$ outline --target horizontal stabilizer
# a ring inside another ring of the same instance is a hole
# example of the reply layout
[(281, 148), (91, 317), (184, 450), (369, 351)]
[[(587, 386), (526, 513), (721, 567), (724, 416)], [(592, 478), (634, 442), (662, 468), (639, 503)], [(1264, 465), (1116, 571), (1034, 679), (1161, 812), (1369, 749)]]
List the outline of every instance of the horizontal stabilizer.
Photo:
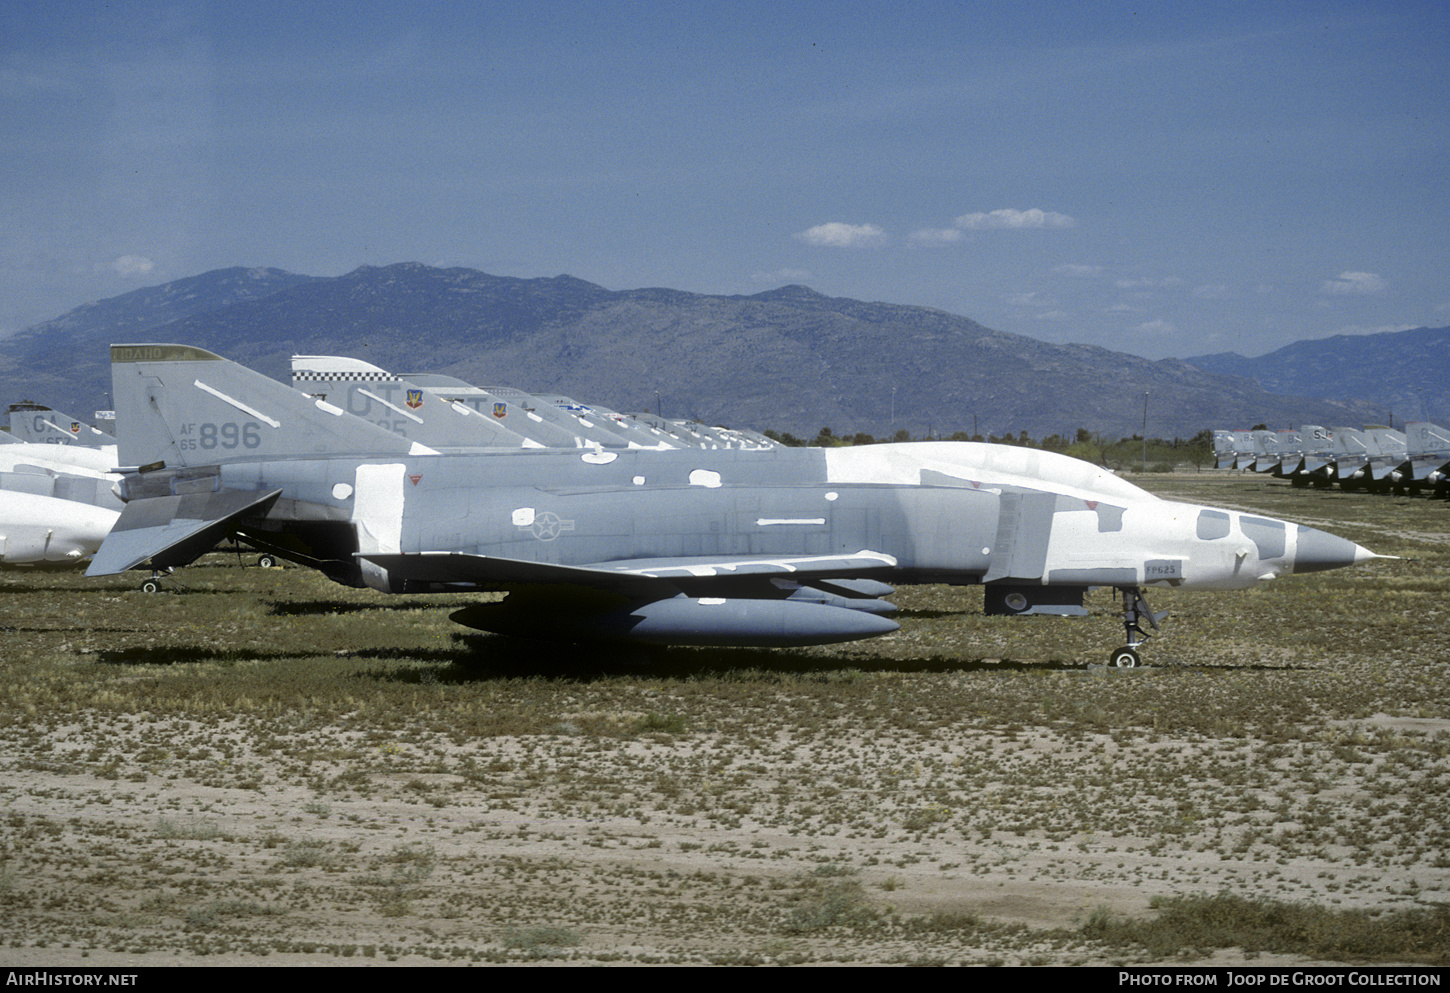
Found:
[(128, 503), (87, 570), (87, 576), (109, 575), (124, 572), (149, 562), (152, 568), (160, 569), (187, 564), (214, 547), (237, 521), (266, 514), (283, 491), (274, 490), (266, 493), (226, 491), (146, 498)]
[(1434, 473), (1441, 471), (1450, 466), (1450, 457), (1443, 455), (1414, 456), (1410, 461), (1412, 478), (1417, 481), (1425, 481)]

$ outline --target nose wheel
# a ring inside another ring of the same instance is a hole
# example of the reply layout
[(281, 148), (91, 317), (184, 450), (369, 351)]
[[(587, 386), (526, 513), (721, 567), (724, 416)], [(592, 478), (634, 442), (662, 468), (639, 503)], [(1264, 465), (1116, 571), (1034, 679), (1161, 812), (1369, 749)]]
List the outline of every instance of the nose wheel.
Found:
[(1137, 649), (1151, 637), (1140, 625), (1140, 621), (1146, 620), (1153, 631), (1159, 631), (1159, 620), (1166, 616), (1166, 612), (1154, 614), (1138, 586), (1118, 588), (1123, 600), (1123, 622), (1127, 644), (1109, 655), (1109, 666), (1116, 668), (1132, 668), (1138, 666), (1142, 660)]

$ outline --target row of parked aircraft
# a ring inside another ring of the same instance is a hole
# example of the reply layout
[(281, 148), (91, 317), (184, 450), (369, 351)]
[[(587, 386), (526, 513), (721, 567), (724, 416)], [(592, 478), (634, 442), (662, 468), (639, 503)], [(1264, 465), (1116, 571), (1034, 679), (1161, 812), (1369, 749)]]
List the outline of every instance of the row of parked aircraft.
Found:
[[(777, 443), (753, 431), (728, 429), (641, 413), (627, 415), (560, 395), (534, 395), (510, 388), (481, 389), (449, 377), (419, 374), (400, 378), (365, 362), (342, 357), (294, 356), (293, 386), (324, 401), (330, 394), (349, 413), (441, 450), (475, 448), (587, 448), (599, 451), (634, 448), (770, 448)], [(117, 438), (101, 428), (39, 403), (23, 402), (9, 406), (10, 433), (0, 433), (0, 563), (9, 566), (71, 565), (86, 561), (96, 552), (125, 506), (117, 488), (121, 480)], [(225, 435), (196, 441), (226, 450), (236, 441)]]
[[(387, 592), (504, 591), (506, 600), (462, 608), (452, 618), (470, 627), (511, 635), (577, 641), (776, 647), (846, 641), (893, 632), (891, 583), (984, 584), (989, 614), (1082, 614), (1087, 589), (1107, 585), (1121, 593), (1126, 642), (1109, 660), (1127, 667), (1160, 619), (1147, 605), (1143, 589), (1238, 590), (1280, 576), (1349, 566), (1379, 557), (1351, 541), (1282, 520), (1159, 499), (1101, 467), (1051, 452), (969, 442), (920, 442), (840, 448), (787, 448), (746, 432), (725, 433), (644, 416), (629, 418), (560, 397), (535, 397), (426, 376), (398, 377), (356, 361), (299, 356), (291, 388), (199, 348), (168, 343), (111, 346), (118, 449), (95, 449), (104, 469), (58, 468), (38, 456), (59, 447), (15, 442), (24, 454), (0, 469), (23, 482), (4, 493), (34, 495), (115, 514), (99, 547), (45, 545), (46, 561), (94, 555), (87, 575), (167, 570), (188, 564), (226, 538), (322, 572), (339, 583)], [(82, 432), (58, 414), (49, 419), (78, 438)]]
[(1440, 494), (1450, 493), (1450, 429), (1430, 422), (1407, 423), (1404, 432), (1392, 429), (1307, 426), (1291, 430), (1214, 431), (1216, 467), (1254, 471), (1288, 479), (1295, 486), (1330, 486), (1337, 482), (1345, 490), (1398, 491), (1428, 489)]

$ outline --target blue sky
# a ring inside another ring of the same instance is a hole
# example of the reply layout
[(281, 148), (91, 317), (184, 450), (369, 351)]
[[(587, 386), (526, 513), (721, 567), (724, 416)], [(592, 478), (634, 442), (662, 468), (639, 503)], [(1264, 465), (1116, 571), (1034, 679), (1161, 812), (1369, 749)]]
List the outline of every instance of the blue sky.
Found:
[(52, 317), (88, 301), (234, 264), (336, 276), (360, 265), (415, 261), (527, 278), (568, 273), (613, 289), (662, 286), (703, 293), (746, 294), (799, 282), (829, 295), (935, 307), (1051, 342), (1085, 342), (1154, 358), (1230, 350), (1257, 356), (1296, 339), (1450, 324), (1450, 57), (1450, 9), (1442, 3), (1191, 3), (691, 2), (488, 2), (0, 3), (0, 165), (5, 221), (0, 227), (0, 335)]

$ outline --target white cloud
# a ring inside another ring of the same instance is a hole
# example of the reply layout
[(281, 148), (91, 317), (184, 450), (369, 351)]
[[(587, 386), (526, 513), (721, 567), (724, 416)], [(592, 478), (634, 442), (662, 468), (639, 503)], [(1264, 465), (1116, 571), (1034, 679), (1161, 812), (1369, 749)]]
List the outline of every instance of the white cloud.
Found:
[(1387, 282), (1375, 273), (1348, 271), (1340, 274), (1336, 279), (1324, 281), (1321, 286), (1321, 291), (1331, 295), (1356, 295), (1381, 293), (1387, 288)]
[(882, 244), (889, 240), (887, 233), (881, 228), (873, 224), (854, 225), (840, 222), (830, 222), (812, 227), (804, 231), (796, 233), (794, 237), (810, 245), (818, 247), (864, 247)]
[(111, 264), (111, 269), (121, 276), (134, 277), (147, 275), (153, 271), (155, 264), (151, 259), (136, 255), (124, 255), (115, 259)]
[(985, 213), (971, 213), (957, 217), (955, 223), (958, 228), (969, 230), (1066, 228), (1074, 226), (1076, 221), (1068, 215), (1034, 208), (1028, 210), (1000, 209)]
[(1075, 264), (1064, 264), (1054, 267), (1053, 271), (1059, 274), (1074, 277), (1082, 278), (1095, 276), (1102, 273), (1103, 267), (1099, 265)]
[(963, 235), (961, 229), (951, 228), (926, 228), (911, 233), (908, 240), (910, 244), (925, 247), (936, 247), (956, 243), (962, 239)]
[(1133, 330), (1141, 334), (1152, 336), (1158, 336), (1174, 334), (1177, 330), (1176, 326), (1168, 321), (1160, 319), (1138, 324)]

